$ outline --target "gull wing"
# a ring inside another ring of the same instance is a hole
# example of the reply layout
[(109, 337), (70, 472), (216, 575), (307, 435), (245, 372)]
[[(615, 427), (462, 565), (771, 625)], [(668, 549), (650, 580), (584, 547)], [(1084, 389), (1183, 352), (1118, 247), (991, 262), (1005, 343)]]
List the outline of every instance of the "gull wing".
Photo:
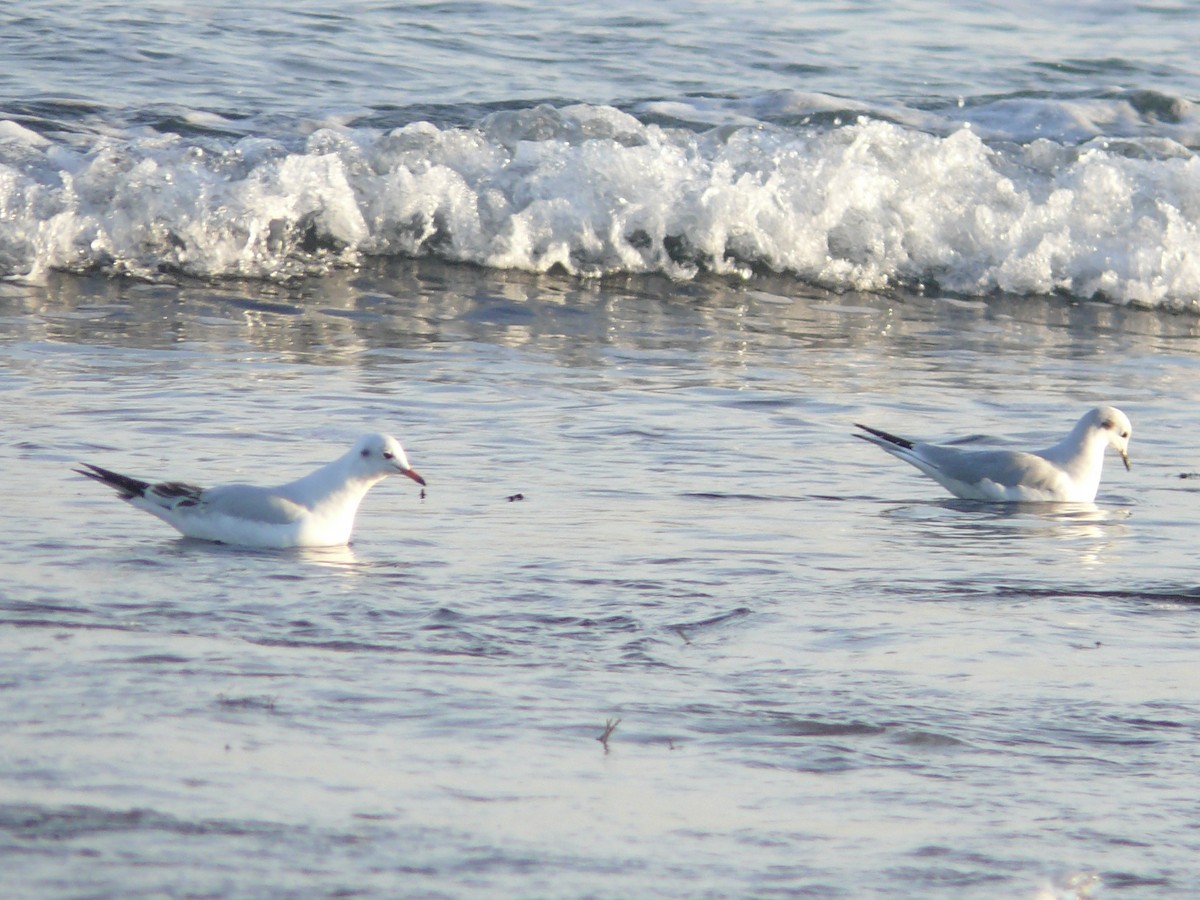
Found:
[(217, 487), (203, 492), (199, 498), (201, 507), (206, 514), (224, 515), (241, 520), (271, 524), (288, 524), (294, 522), (308, 511), (305, 507), (270, 489), (245, 485), (234, 484)]
[(868, 426), (858, 425), (866, 433), (853, 435), (878, 446), (915, 467), (942, 485), (954, 495), (964, 499), (1000, 501), (1050, 499), (1061, 495), (1071, 488), (1069, 476), (1058, 466), (1038, 454), (1000, 449), (994, 450), (970, 450), (912, 441)]
[(962, 485), (975, 486), (988, 482), (1004, 489), (1052, 493), (1062, 489), (1063, 472), (1047, 460), (1033, 453), (1004, 450), (983, 450), (971, 451), (937, 445), (915, 444), (910, 455), (900, 456), (938, 480), (949, 479)]

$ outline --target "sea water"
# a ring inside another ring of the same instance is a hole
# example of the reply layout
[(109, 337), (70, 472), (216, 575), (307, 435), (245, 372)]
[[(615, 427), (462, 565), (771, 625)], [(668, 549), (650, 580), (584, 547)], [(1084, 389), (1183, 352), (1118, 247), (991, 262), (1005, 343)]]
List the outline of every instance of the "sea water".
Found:
[(943, 9), (941, 3), (807, 10), (801, 4), (663, 4), (655, 14), (608, 4), (357, 4), (335, 13), (314, 4), (196, 12), (181, 4), (78, 7), (34, 2), (7, 14), (8, 100), (0, 133), (0, 274), (37, 280), (48, 270), (201, 277), (289, 278), (376, 256), (431, 256), (492, 267), (577, 274), (658, 273), (685, 280), (706, 272), (743, 278), (765, 269), (838, 290), (945, 290), (968, 295), (1059, 292), (1171, 308), (1191, 308), (1200, 289), (1195, 221), (1200, 202), (1195, 146), (1200, 130), (1187, 9), (1037, 5), (1037, 10)]
[[(1193, 6), (688, 3), (217, 5), (28, 2), (0, 14), (0, 422), (0, 876), (6, 896), (1181, 896), (1197, 878), (1196, 497), (1198, 121)], [(375, 428), (396, 433), (429, 487), (388, 481), (368, 495), (350, 548), (277, 553), (190, 542), (70, 471), (81, 460), (147, 478), (274, 483), (308, 472)], [(849, 435), (858, 420), (921, 438), (1044, 447), (1099, 401), (1118, 404), (1134, 421), (1131, 473), (1110, 458), (1096, 505), (1003, 508), (957, 502), (915, 471)]]

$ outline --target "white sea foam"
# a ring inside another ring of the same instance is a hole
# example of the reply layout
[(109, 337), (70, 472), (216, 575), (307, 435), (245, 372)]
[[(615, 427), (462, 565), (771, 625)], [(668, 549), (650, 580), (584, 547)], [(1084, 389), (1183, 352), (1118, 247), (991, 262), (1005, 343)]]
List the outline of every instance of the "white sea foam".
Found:
[[(13, 122), (0, 127), (0, 274), (37, 280), (50, 270), (277, 278), (315, 272), (375, 255), (431, 255), (490, 266), (594, 276), (616, 273), (661, 273), (684, 280), (706, 271), (742, 278), (766, 269), (837, 289), (874, 290), (922, 286), (974, 297), (996, 292), (1052, 293), (1175, 308), (1200, 308), (1200, 162), (1184, 144), (1165, 136), (1089, 137), (1096, 125), (1078, 126), (1083, 142), (996, 139), (987, 120), (1005, 114), (995, 109), (976, 111), (977, 123), (932, 122), (927, 114), (833, 117), (833, 104), (793, 96), (763, 101), (729, 124), (700, 130), (651, 123), (667, 114), (663, 108), (639, 110), (642, 119), (605, 106), (534, 107), (493, 113), (468, 129), (418, 122), (393, 130), (344, 126), (319, 128), (300, 140), (250, 136), (240, 140), (144, 133), (46, 139)], [(1042, 117), (1069, 115), (1077, 122), (1125, 116), (1124, 102), (1040, 109)], [(1034, 110), (1008, 116), (1009, 128), (1037, 131)], [(819, 120), (770, 124), (762, 120), (764, 102), (775, 117), (797, 117), (806, 110)], [(1190, 129), (1196, 111), (1182, 108), (1175, 119)], [(717, 116), (698, 102), (688, 107), (696, 117)]]

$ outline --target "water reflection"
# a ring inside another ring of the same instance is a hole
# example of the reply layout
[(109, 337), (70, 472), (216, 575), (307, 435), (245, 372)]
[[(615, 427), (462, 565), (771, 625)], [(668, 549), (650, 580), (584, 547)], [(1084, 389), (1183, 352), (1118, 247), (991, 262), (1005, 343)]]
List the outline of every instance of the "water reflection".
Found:
[(225, 557), (230, 559), (251, 560), (259, 559), (279, 562), (321, 566), (352, 572), (362, 565), (350, 545), (316, 548), (300, 548), (280, 549), (245, 547), (231, 545), (189, 537), (178, 537), (173, 544), (174, 553), (181, 557)]
[(906, 295), (840, 295), (805, 287), (785, 277), (761, 277), (748, 284), (717, 279), (677, 284), (655, 277), (621, 279), (620, 284), (453, 265), (427, 260), (394, 260), (293, 283), (245, 282), (154, 284), (57, 274), (44, 285), (4, 285), (0, 295), (0, 319), (5, 339), (175, 350), (197, 345), (311, 364), (373, 366), (403, 361), (405, 352), (467, 341), (547, 352), (562, 366), (603, 365), (605, 350), (637, 351), (640, 362), (718, 368), (778, 362), (781, 355), (801, 352), (836, 357), (871, 348), (870, 365), (884, 367), (889, 356), (919, 357), (961, 379), (966, 373), (963, 358), (1018, 350), (1067, 359), (1114, 351), (1113, 342), (1123, 345), (1200, 336), (1200, 320), (1096, 303), (1057, 302), (1043, 298), (997, 297), (986, 302)]
[(1015, 556), (1033, 563), (1067, 555), (1078, 564), (1095, 565), (1110, 562), (1113, 554), (1133, 532), (1128, 523), (1133, 514), (1131, 508), (1123, 506), (1103, 506), (1092, 503), (988, 503), (957, 499), (948, 499), (924, 503), (909, 503), (887, 506), (880, 514), (899, 530), (896, 541), (910, 547), (915, 543), (935, 552), (964, 556), (997, 558)]

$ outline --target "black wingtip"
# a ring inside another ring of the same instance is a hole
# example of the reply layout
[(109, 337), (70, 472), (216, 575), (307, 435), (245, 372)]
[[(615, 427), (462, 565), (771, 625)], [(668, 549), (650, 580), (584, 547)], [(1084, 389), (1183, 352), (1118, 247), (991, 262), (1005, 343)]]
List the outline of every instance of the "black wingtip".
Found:
[(144, 495), (149, 483), (113, 472), (98, 466), (86, 463), (80, 463), (85, 468), (74, 468), (74, 472), (99, 482), (116, 490), (122, 499), (127, 500)]
[[(905, 449), (913, 449), (913, 442), (878, 429), (855, 422), (855, 426), (887, 442), (898, 446)], [(865, 436), (856, 434), (854, 436), (864, 440), (871, 440)]]

